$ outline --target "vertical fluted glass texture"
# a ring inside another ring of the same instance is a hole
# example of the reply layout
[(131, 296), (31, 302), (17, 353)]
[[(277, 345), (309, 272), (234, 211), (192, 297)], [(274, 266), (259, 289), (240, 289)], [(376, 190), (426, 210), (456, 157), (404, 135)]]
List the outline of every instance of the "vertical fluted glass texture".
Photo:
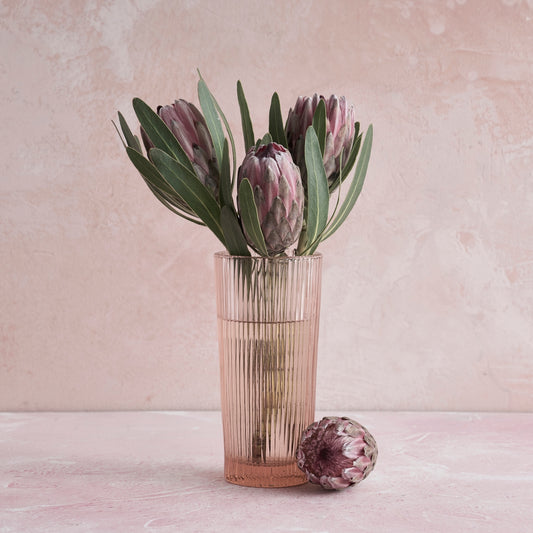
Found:
[(263, 487), (284, 487), (303, 483), (307, 480), (296, 464), (296, 452), (301, 435), (308, 425), (314, 421), (317, 351), (321, 285), (321, 255), (270, 258), (266, 257), (238, 257), (223, 252), (215, 254), (218, 327), (221, 379), (221, 399), (223, 424), (226, 480), (241, 485)]

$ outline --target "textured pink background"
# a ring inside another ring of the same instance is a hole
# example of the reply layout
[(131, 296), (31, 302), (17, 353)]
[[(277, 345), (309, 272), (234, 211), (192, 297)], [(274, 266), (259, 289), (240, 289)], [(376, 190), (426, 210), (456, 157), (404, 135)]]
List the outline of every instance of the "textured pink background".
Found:
[(461, 409), (528, 410), (533, 404), (533, 2), (469, 0), (423, 2), (383, 1), (156, 1), (77, 2), (5, 1), (0, 2), (0, 110), (2, 123), (0, 201), (0, 409), (218, 408), (218, 366), (212, 254), (220, 248), (212, 234), (171, 214), (156, 202), (129, 162), (111, 124), (119, 108), (133, 125), (132, 96), (139, 96), (154, 106), (180, 97), (196, 102), (196, 66), (200, 69), (231, 122), (242, 152), (235, 82), (241, 79), (248, 98), (257, 134), (266, 130), (271, 93), (278, 90), (285, 114), (298, 95), (342, 93), (354, 103), (362, 126), (374, 123), (375, 141), (367, 183), (356, 209), (343, 228), (321, 247), (325, 260), (318, 380), (319, 409)]

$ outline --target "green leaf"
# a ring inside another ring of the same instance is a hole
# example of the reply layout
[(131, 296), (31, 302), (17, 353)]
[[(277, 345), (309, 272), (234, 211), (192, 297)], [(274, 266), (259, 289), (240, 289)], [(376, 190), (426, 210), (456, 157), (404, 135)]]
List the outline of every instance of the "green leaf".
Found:
[(270, 143), (274, 141), (273, 140), (272, 137), (270, 133), (266, 133), (260, 141), (260, 145), (261, 144), (265, 145)]
[(362, 189), (366, 175), (372, 146), (373, 132), (373, 127), (371, 123), (368, 128), (365, 137), (357, 163), (353, 178), (345, 198), (336, 217), (331, 223), (321, 237), (321, 242), (329, 237), (338, 229), (348, 216), (354, 205)]
[(235, 180), (237, 164), (236, 161), (236, 149), (234, 139), (228, 122), (225, 116), (220, 107), (213, 97), (213, 101), (214, 101), (221, 118), (225, 126), (229, 139), (232, 150), (233, 169), (231, 181), (231, 186), (232, 190)]
[[(200, 81), (202, 81), (205, 88), (210, 96), (211, 100), (215, 107), (215, 109), (224, 124), (226, 131), (228, 135), (232, 151), (233, 169), (232, 174), (232, 178), (231, 183), (233, 187), (235, 180), (237, 163), (236, 165), (236, 149), (233, 135), (230, 128), (229, 123), (224, 114), (220, 106), (213, 95), (209, 90), (199, 71)], [(216, 125), (212, 126), (216, 128)]]
[(160, 189), (167, 194), (174, 194), (175, 192), (163, 177), (157, 168), (152, 163), (136, 150), (130, 146), (125, 149), (130, 160), (137, 169), (141, 175), (151, 183), (158, 189)]
[(228, 252), (232, 255), (243, 256), (250, 256), (250, 251), (249, 253), (247, 242), (240, 226), (234, 209), (227, 205), (224, 205), (221, 210), (220, 220)]
[(326, 140), (327, 131), (326, 124), (326, 112), (325, 101), (322, 99), (320, 99), (314, 114), (313, 119), (312, 125), (315, 130), (319, 143), (320, 149), (322, 156), (324, 155)]
[(234, 207), (232, 193), (231, 175), (230, 171), (229, 156), (229, 151), (227, 139), (224, 139), (223, 159), (220, 168), (220, 177), (219, 188), (220, 202), (222, 206), (227, 205), (233, 208)]
[(249, 180), (245, 178), (240, 182), (238, 193), (239, 207), (242, 223), (248, 236), (254, 244), (254, 248), (263, 256), (267, 256), (268, 252), (260, 224), (257, 208), (254, 197), (253, 189)]
[(112, 123), (117, 133), (118, 134), (122, 144), (123, 144), (124, 148), (127, 148), (127, 144), (125, 141), (121, 132), (114, 121), (112, 121)]
[(328, 184), (318, 139), (314, 129), (311, 125), (307, 130), (305, 140), (305, 158), (307, 173), (307, 219), (306, 223), (307, 239), (306, 247), (311, 246), (320, 235), (327, 224), (329, 204), (329, 197)]
[(156, 148), (160, 149), (175, 159), (182, 166), (194, 173), (192, 165), (185, 152), (174, 135), (163, 121), (148, 105), (138, 98), (133, 98), (133, 104), (134, 110), (141, 125)]
[(362, 138), (362, 134), (359, 134), (359, 123), (356, 123), (355, 134), (355, 138), (348, 156), (345, 163), (342, 164), (341, 172), (330, 186), (330, 193), (337, 188), (341, 181), (344, 181), (349, 173), (350, 173), (354, 165), (360, 149)]
[(247, 103), (242, 86), (241, 82), (239, 80), (237, 83), (237, 89), (238, 101), (240, 110), (242, 127), (244, 139), (245, 153), (254, 145), (255, 139), (251, 120)]
[(186, 219), (195, 223), (205, 225), (200, 221), (190, 216), (195, 214), (192, 210), (184, 208), (179, 202), (184, 202), (176, 193), (153, 164), (135, 149), (130, 147), (126, 147), (127, 154), (133, 164), (139, 172), (147, 185), (154, 194), (167, 208)]
[(281, 110), (280, 100), (278, 94), (275, 92), (272, 96), (269, 114), (269, 131), (272, 137), (273, 142), (280, 144), (287, 148), (288, 146)]
[(139, 152), (142, 152), (140, 144), (138, 138), (135, 136), (133, 134), (122, 114), (118, 112), (119, 121), (120, 125), (128, 146), (135, 149)]
[(215, 101), (204, 80), (201, 78), (198, 82), (198, 95), (203, 114), (212, 139), (218, 164), (222, 163), (224, 142), (225, 137), (219, 115), (217, 111)]
[(362, 138), (362, 134), (359, 134), (355, 139), (345, 164), (343, 166), (342, 171), (342, 175), (345, 177), (350, 173), (356, 161), (361, 146)]
[(202, 221), (187, 215), (179, 209), (182, 209), (176, 205), (173, 201), (160, 190), (154, 187), (149, 181), (145, 180), (145, 182), (156, 198), (166, 207), (171, 211), (181, 217), (189, 221), (202, 226), (206, 226)]
[(220, 223), (220, 207), (211, 193), (194, 175), (185, 171), (176, 160), (160, 149), (154, 148), (149, 152), (156, 166), (166, 180), (175, 191), (189, 206), (194, 212), (213, 232), (225, 247), (225, 241), (222, 229)]

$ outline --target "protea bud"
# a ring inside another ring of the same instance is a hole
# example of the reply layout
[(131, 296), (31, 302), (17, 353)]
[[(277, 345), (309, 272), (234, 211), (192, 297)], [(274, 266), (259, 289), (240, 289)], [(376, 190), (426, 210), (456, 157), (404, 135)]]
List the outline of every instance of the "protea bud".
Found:
[(307, 476), (309, 481), (315, 484), (319, 484), (326, 489), (343, 489), (358, 483), (367, 477), (374, 467), (377, 457), (377, 446), (374, 438), (362, 425), (346, 417), (325, 417), (319, 422), (315, 422), (304, 431), (297, 453), (298, 466)]
[[(198, 178), (217, 198), (219, 183), (219, 177), (214, 146), (204, 117), (193, 104), (181, 99), (170, 105), (160, 106), (156, 109), (158, 114), (175, 136), (191, 162)], [(145, 131), (141, 127), (141, 134), (147, 153), (154, 146)]]
[[(259, 217), (259, 221), (269, 255), (275, 255), (281, 253), (298, 239), (302, 228), (304, 201), (304, 192), (299, 169), (294, 163), (288, 150), (276, 143), (269, 143), (249, 150), (238, 172), (238, 185), (245, 177), (249, 180), (252, 187)], [(255, 245), (244, 230), (246, 237), (250, 245)]]
[(296, 164), (300, 167), (304, 181), (306, 181), (305, 160), (304, 148), (306, 131), (313, 121), (314, 114), (320, 100), (324, 100), (326, 109), (326, 140), (323, 158), (326, 173), (330, 186), (337, 177), (341, 167), (348, 157), (353, 143), (355, 132), (355, 116), (353, 106), (348, 104), (344, 96), (339, 97), (332, 95), (326, 100), (324, 96), (315, 95), (311, 97), (298, 97), (294, 109), (290, 109), (286, 125), (286, 133), (289, 149)]

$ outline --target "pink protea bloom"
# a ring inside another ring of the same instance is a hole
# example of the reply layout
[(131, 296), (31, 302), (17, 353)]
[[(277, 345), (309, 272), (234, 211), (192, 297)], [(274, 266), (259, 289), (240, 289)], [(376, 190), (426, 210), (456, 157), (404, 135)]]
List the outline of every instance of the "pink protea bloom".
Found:
[(346, 417), (324, 417), (321, 421), (312, 423), (304, 432), (297, 453), (298, 467), (304, 472), (311, 483), (318, 484), (327, 489), (343, 489), (358, 483), (367, 477), (373, 469), (376, 462), (378, 453), (376, 441), (364, 426)]
[(324, 100), (326, 108), (326, 141), (323, 159), (326, 175), (331, 185), (339, 174), (341, 163), (343, 167), (351, 149), (355, 134), (355, 115), (353, 106), (349, 104), (344, 96), (331, 95), (328, 99), (315, 93), (312, 97), (298, 97), (294, 108), (290, 109), (285, 127), (289, 149), (296, 164), (300, 167), (304, 181), (306, 181), (305, 158), (304, 148), (305, 144), (305, 135), (308, 128), (312, 123), (314, 114), (320, 100)]
[[(261, 228), (269, 256), (281, 253), (298, 239), (302, 228), (304, 204), (304, 192), (299, 169), (294, 163), (289, 151), (279, 144), (273, 142), (259, 147), (251, 147), (238, 171), (238, 186), (245, 178), (250, 181), (253, 191)], [(251, 245), (253, 244), (245, 230), (245, 235)]]
[[(158, 106), (157, 113), (176, 138), (190, 161), (199, 180), (212, 192), (215, 197), (218, 195), (219, 177), (214, 146), (205, 119), (199, 110), (192, 104), (180, 98), (170, 105)], [(145, 131), (141, 128), (141, 134), (147, 153), (154, 146)]]

